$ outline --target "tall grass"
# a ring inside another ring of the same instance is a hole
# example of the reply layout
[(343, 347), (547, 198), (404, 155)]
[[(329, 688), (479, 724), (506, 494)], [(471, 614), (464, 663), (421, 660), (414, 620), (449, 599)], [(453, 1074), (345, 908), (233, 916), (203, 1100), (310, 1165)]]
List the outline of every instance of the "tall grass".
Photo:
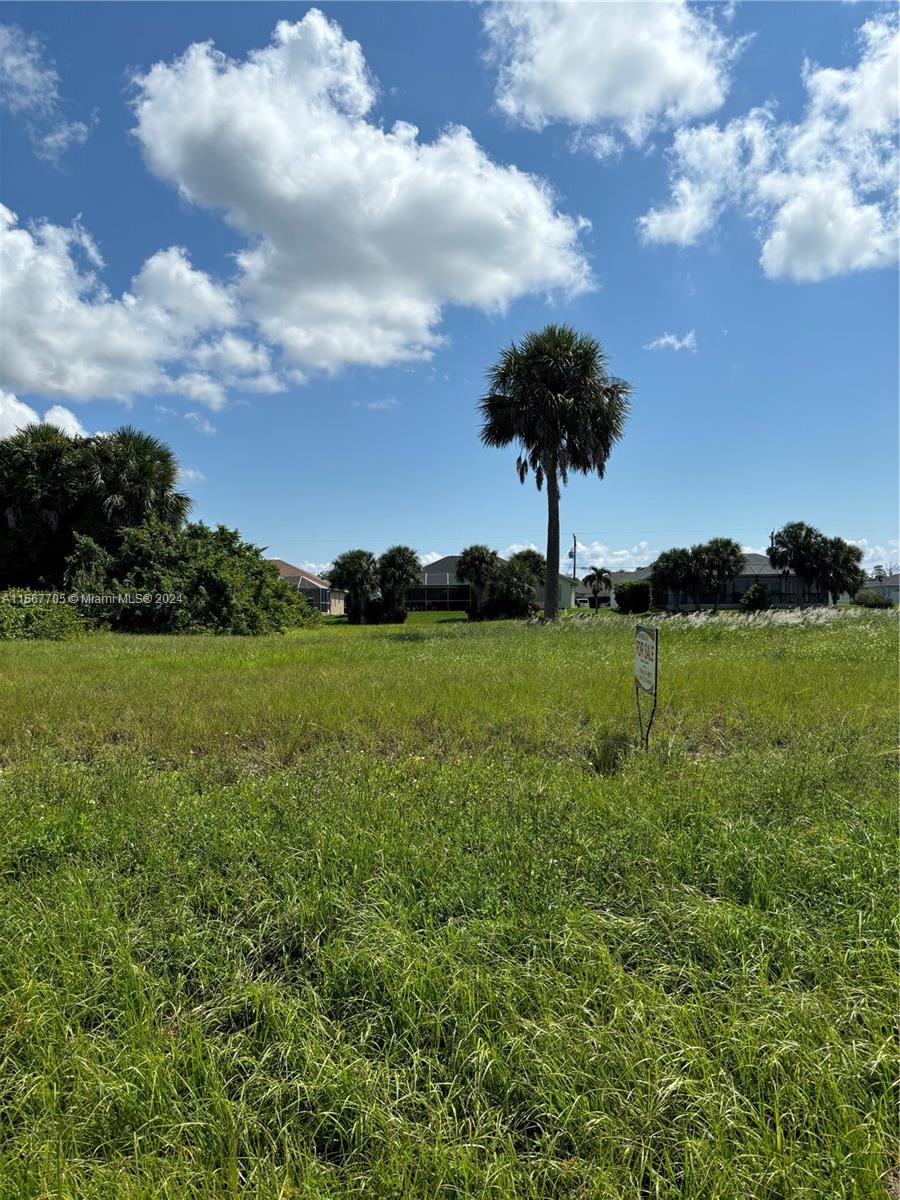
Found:
[(614, 616), (561, 626), (338, 628), (262, 641), (115, 638), (0, 648), (0, 1195), (98, 1200), (112, 1197), (495, 1198), (885, 1199), (891, 1179), (895, 877), (896, 624), (888, 614), (796, 627), (664, 626), (661, 644), (662, 708), (649, 755), (633, 751), (630, 626)]

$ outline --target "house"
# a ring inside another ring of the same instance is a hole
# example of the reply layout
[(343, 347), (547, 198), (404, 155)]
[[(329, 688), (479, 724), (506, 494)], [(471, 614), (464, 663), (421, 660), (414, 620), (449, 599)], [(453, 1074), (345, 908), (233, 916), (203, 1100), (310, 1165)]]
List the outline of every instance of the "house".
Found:
[(867, 590), (886, 596), (895, 603), (900, 603), (900, 574), (885, 575), (880, 578), (873, 577), (866, 580), (863, 587)]
[[(702, 594), (699, 599), (701, 608), (713, 607), (738, 608), (741, 598), (751, 585), (757, 583), (766, 588), (774, 607), (797, 607), (801, 604), (824, 605), (830, 601), (825, 592), (811, 588), (804, 601), (802, 585), (792, 570), (780, 571), (774, 568), (765, 554), (750, 553), (745, 556), (743, 569), (740, 575), (720, 589), (717, 597), (709, 593)], [(614, 591), (617, 584), (630, 580), (649, 580), (652, 575), (653, 563), (630, 571), (611, 572), (612, 587), (598, 594), (598, 606), (616, 608)], [(653, 606), (672, 610), (693, 610), (698, 604), (693, 595), (683, 591), (677, 595), (668, 591), (664, 597), (652, 596)], [(579, 596), (587, 596), (589, 604), (593, 604), (592, 593), (583, 583), (578, 590)]]
[[(472, 601), (472, 589), (469, 583), (458, 580), (456, 571), (460, 555), (448, 555), (422, 568), (422, 586), (408, 588), (406, 594), (406, 604), (409, 611), (440, 610), (469, 611)], [(570, 576), (560, 575), (560, 589), (559, 608), (575, 607), (575, 586)], [(535, 598), (541, 605), (544, 601), (544, 590), (542, 585), (535, 589)]]
[(301, 591), (312, 607), (327, 615), (343, 615), (345, 611), (345, 592), (332, 588), (329, 581), (303, 569), (292, 565), (279, 558), (267, 560), (276, 565), (280, 577), (287, 585)]

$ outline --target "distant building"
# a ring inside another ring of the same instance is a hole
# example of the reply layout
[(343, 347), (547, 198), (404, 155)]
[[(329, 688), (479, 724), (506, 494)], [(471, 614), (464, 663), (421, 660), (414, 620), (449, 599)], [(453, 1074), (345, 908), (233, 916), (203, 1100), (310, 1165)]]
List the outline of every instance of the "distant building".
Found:
[[(750, 553), (745, 556), (742, 573), (720, 589), (718, 595), (706, 593), (700, 596), (700, 607), (734, 608), (739, 606), (742, 595), (755, 583), (767, 588), (773, 607), (798, 607), (802, 603), (813, 605), (826, 605), (830, 599), (825, 592), (811, 587), (804, 602), (802, 584), (792, 571), (778, 571), (764, 554)], [(652, 575), (653, 563), (630, 571), (611, 572), (612, 587), (598, 594), (598, 606), (616, 608), (614, 592), (616, 584), (630, 580), (649, 580)], [(652, 596), (653, 606), (676, 611), (695, 609), (697, 602), (693, 595), (681, 590), (677, 595), (669, 590), (664, 597)], [(578, 597), (587, 597), (588, 603), (593, 606), (591, 589), (582, 584), (578, 588)]]
[[(469, 583), (458, 580), (456, 573), (460, 555), (449, 555), (423, 567), (421, 586), (408, 588), (406, 594), (406, 604), (409, 611), (442, 610), (470, 611), (472, 603), (472, 589)], [(559, 608), (569, 608), (575, 606), (575, 586), (570, 576), (560, 575)], [(543, 606), (544, 600), (544, 590), (542, 585), (535, 588), (535, 600)]]
[(900, 574), (886, 575), (879, 579), (873, 578), (867, 579), (863, 586), (867, 590), (886, 596), (895, 603), (900, 603)]
[(303, 569), (276, 558), (268, 560), (276, 566), (280, 577), (286, 584), (302, 592), (312, 607), (327, 615), (343, 615), (345, 611), (345, 593), (338, 589), (333, 589), (329, 581)]

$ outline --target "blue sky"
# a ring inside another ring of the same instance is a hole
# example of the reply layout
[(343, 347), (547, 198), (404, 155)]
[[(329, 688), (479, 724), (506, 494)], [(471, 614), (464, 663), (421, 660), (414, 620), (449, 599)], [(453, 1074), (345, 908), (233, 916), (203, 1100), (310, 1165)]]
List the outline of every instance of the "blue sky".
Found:
[(179, 455), (198, 518), (231, 525), (287, 561), (321, 568), (343, 549), (405, 543), (432, 557), (484, 540), (499, 549), (545, 542), (545, 498), (515, 476), (514, 454), (480, 447), (476, 407), (486, 368), (504, 344), (546, 321), (567, 321), (600, 337), (612, 371), (634, 385), (632, 419), (603, 480), (576, 477), (562, 496), (563, 540), (579, 535), (580, 565), (636, 566), (663, 548), (727, 534), (758, 550), (777, 526), (797, 518), (863, 543), (868, 562), (897, 560), (897, 29), (893, 6), (833, 4), (654, 5), (278, 4), (4, 5), (0, 41), (3, 237), (0, 328), (0, 435), (37, 416), (98, 432), (129, 421), (166, 439)]

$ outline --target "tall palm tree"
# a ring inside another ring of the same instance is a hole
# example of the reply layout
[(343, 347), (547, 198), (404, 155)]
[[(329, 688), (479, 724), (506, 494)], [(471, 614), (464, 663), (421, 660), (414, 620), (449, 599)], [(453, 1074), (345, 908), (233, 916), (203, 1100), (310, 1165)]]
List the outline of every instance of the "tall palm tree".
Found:
[(596, 566), (583, 578), (582, 583), (590, 588), (593, 596), (593, 608), (598, 609), (598, 596), (601, 591), (610, 589), (612, 583), (610, 574), (608, 570), (600, 566)]
[(690, 550), (686, 548), (672, 548), (659, 554), (652, 566), (651, 587), (654, 604), (663, 607), (665, 599), (671, 594), (673, 598), (673, 606), (676, 611), (680, 608), (681, 593), (692, 591), (695, 572), (695, 564)]
[(92, 470), (95, 501), (106, 524), (117, 528), (134, 527), (155, 519), (174, 527), (181, 526), (191, 507), (191, 499), (178, 489), (178, 462), (172, 450), (160, 440), (131, 426), (123, 426), (112, 434), (93, 439)]
[(545, 618), (554, 619), (558, 616), (560, 543), (559, 528), (559, 489), (572, 471), (603, 477), (613, 445), (622, 437), (629, 410), (630, 384), (607, 374), (606, 356), (598, 340), (589, 334), (580, 334), (567, 325), (548, 324), (544, 329), (526, 334), (519, 345), (513, 343), (488, 370), (488, 392), (478, 404), (483, 419), (480, 439), (488, 446), (503, 447), (515, 443), (519, 450), (516, 466), (522, 484), (531, 469), (539, 491), (547, 483), (548, 520), (545, 597)]

